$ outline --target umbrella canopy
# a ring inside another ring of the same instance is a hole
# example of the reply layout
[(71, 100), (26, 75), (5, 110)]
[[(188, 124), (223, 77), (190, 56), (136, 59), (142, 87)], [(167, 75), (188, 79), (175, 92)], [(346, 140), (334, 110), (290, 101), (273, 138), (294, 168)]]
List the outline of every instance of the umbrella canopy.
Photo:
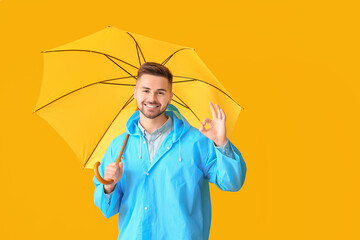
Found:
[(44, 74), (39, 99), (34, 112), (48, 122), (64, 139), (70, 146), (80, 160), (84, 168), (93, 168), (95, 163), (101, 160), (108, 146), (113, 139), (125, 131), (127, 119), (136, 111), (136, 103), (133, 98), (133, 89), (136, 83), (137, 72), (140, 65), (146, 62), (156, 62), (167, 66), (173, 74), (173, 90), (174, 96), (172, 102), (181, 112), (191, 125), (198, 127), (203, 119), (212, 115), (208, 106), (209, 101), (219, 104), (224, 110), (227, 115), (226, 127), (229, 136), (233, 129), (242, 108), (231, 96), (201, 60), (193, 49), (153, 39), (137, 34), (128, 32), (112, 27), (108, 27), (91, 35), (78, 40), (44, 52)]

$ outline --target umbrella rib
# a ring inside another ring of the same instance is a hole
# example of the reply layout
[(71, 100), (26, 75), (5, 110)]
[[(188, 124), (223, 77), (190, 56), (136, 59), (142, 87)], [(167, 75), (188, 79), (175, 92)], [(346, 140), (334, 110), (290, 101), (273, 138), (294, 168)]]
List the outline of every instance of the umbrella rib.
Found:
[[(133, 35), (128, 32), (126, 33), (131, 36), (134, 41), (135, 41), (137, 49), (139, 49), (143, 59), (145, 63), (147, 62), (141, 49), (140, 46), (136, 40), (133, 36)], [(141, 65), (141, 60), (140, 62), (139, 54), (138, 56), (140, 65)]]
[(139, 68), (127, 62), (115, 57), (108, 54), (103, 53), (101, 52), (89, 50), (77, 49), (65, 49), (63, 50), (54, 50), (42, 51), (42, 53), (47, 53), (60, 52), (73, 51), (77, 51), (93, 53), (109, 56), (128, 65), (136, 69), (137, 69)]
[(188, 109), (188, 106), (187, 106), (182, 103), (180, 103), (180, 102), (173, 99), (171, 100), (174, 102), (175, 102), (180, 105), (183, 106), (183, 107)]
[(188, 77), (178, 76), (174, 76), (174, 78), (176, 77), (181, 78), (185, 78), (190, 80), (178, 81), (172, 83), (176, 83), (193, 82), (195, 81), (207, 84), (223, 93), (224, 94), (229, 98), (241, 108), (244, 109), (239, 103), (238, 103), (230, 96), (222, 90), (219, 88), (205, 81), (198, 79)]
[(198, 117), (190, 107), (181, 99), (174, 93), (173, 92), (174, 96), (176, 96), (185, 106), (185, 108), (187, 108), (194, 114), (196, 118), (200, 121), (200, 119)]
[(123, 109), (129, 105), (134, 99), (134, 97), (132, 94), (131, 96), (124, 105), (122, 109)]
[(121, 77), (117, 78), (107, 79), (100, 82), (102, 83), (106, 81), (110, 81), (123, 79), (132, 78), (132, 76), (127, 76), (125, 77)]
[(138, 45), (136, 45), (136, 49), (139, 63), (139, 66), (143, 65), (141, 64), (141, 60), (139, 54), (139, 50)]
[(194, 50), (191, 48), (183, 48), (179, 49), (173, 53), (162, 62), (161, 64), (164, 65), (178, 52), (184, 50), (189, 49), (190, 50)]
[(107, 55), (104, 56), (109, 59), (111, 61), (116, 65), (119, 67), (129, 75), (135, 79), (136, 81), (137, 78), (127, 71), (117, 63), (113, 60)]
[(102, 84), (113, 85), (128, 86), (136, 86), (136, 84), (128, 84), (114, 83), (100, 83)]
[[(109, 79), (98, 82), (93, 83), (79, 88), (65, 94), (55, 99), (39, 108), (35, 110), (34, 109), (34, 113), (44, 108), (61, 99), (71, 94), (88, 87), (98, 84), (110, 84), (105, 82), (119, 79), (123, 79), (121, 78), (115, 78), (113, 79)], [(118, 84), (117, 85), (130, 86), (134, 86), (136, 85), (124, 84)], [(126, 78), (130, 78), (128, 77), (123, 77)]]
[[(138, 57), (139, 65), (139, 66), (143, 65), (141, 63), (141, 60), (139, 54), (139, 48), (137, 42), (135, 41), (136, 45), (137, 57)], [(136, 40), (134, 38), (132, 39)], [(131, 36), (129, 33), (128, 34)]]
[(116, 115), (115, 117), (109, 125), (108, 127), (96, 145), (93, 149), (93, 150), (84, 164), (82, 169), (84, 169), (86, 165), (95, 151), (98, 146), (110, 128), (116, 119), (123, 109), (127, 106), (134, 100), (133, 95), (131, 95), (129, 99), (128, 99), (124, 105)]

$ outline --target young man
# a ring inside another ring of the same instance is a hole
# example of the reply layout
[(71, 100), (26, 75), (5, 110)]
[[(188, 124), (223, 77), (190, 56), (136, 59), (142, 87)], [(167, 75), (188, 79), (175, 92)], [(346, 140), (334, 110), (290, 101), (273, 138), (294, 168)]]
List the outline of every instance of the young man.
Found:
[[(210, 103), (213, 119), (205, 118), (199, 129), (192, 127), (174, 106), (170, 104), (173, 95), (172, 90), (172, 74), (166, 67), (156, 63), (147, 62), (140, 67), (134, 94), (139, 110), (132, 115), (126, 125), (127, 131), (113, 140), (104, 156), (99, 169), (100, 173), (106, 179), (110, 178), (115, 180), (111, 185), (101, 185), (94, 176), (94, 182), (96, 187), (94, 196), (96, 204), (107, 218), (119, 213), (119, 239), (146, 239), (197, 240), (208, 239), (210, 230), (211, 210), (209, 182), (216, 184), (221, 189), (227, 191), (238, 191), (244, 183), (246, 172), (246, 165), (239, 151), (226, 137), (225, 120), (225, 112), (216, 104), (216, 108)], [(124, 141), (126, 133), (130, 134), (123, 156), (122, 163), (115, 163)], [(210, 127), (205, 129), (207, 123)]]

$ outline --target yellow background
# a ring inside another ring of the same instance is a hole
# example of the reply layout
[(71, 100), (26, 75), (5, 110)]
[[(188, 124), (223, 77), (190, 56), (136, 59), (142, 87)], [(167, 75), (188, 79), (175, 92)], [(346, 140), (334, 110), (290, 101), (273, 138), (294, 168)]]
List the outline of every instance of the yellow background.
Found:
[(45, 121), (32, 114), (39, 94), (43, 68), (43, 59), (40, 52), (81, 38), (104, 28), (108, 25), (161, 40), (195, 48), (199, 55), (232, 95), (246, 109), (241, 114), (232, 140), (242, 153), (249, 169), (244, 187), (238, 193), (228, 193), (211, 186), (213, 216), (210, 239), (360, 239), (359, 175), (360, 171), (359, 136), (359, 74), (359, 6), (353, 1), (164, 1), (73, 1), (1, 0), (0, 9), (1, 158), (0, 239), (117, 239), (117, 216), (106, 220), (93, 202), (92, 170), (81, 170), (80, 163), (67, 145)]

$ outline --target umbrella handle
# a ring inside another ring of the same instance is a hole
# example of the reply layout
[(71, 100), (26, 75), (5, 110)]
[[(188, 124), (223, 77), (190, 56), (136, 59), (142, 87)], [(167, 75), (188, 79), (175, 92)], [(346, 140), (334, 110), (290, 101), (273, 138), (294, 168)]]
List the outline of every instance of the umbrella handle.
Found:
[[(108, 180), (103, 179), (99, 173), (98, 168), (100, 164), (100, 162), (96, 162), (94, 168), (94, 172), (96, 177), (99, 182), (105, 185), (110, 184), (115, 180), (112, 179), (106, 179)], [(123, 145), (118, 158), (116, 161), (116, 163), (119, 163), (121, 161), (121, 157), (123, 153), (125, 147), (129, 136), (129, 134), (127, 134), (124, 141)]]
[(100, 166), (100, 162), (96, 162), (94, 168), (94, 172), (96, 177), (99, 182), (105, 185), (110, 184), (114, 181), (113, 179), (109, 179), (107, 180), (103, 179), (99, 173), (98, 168)]

